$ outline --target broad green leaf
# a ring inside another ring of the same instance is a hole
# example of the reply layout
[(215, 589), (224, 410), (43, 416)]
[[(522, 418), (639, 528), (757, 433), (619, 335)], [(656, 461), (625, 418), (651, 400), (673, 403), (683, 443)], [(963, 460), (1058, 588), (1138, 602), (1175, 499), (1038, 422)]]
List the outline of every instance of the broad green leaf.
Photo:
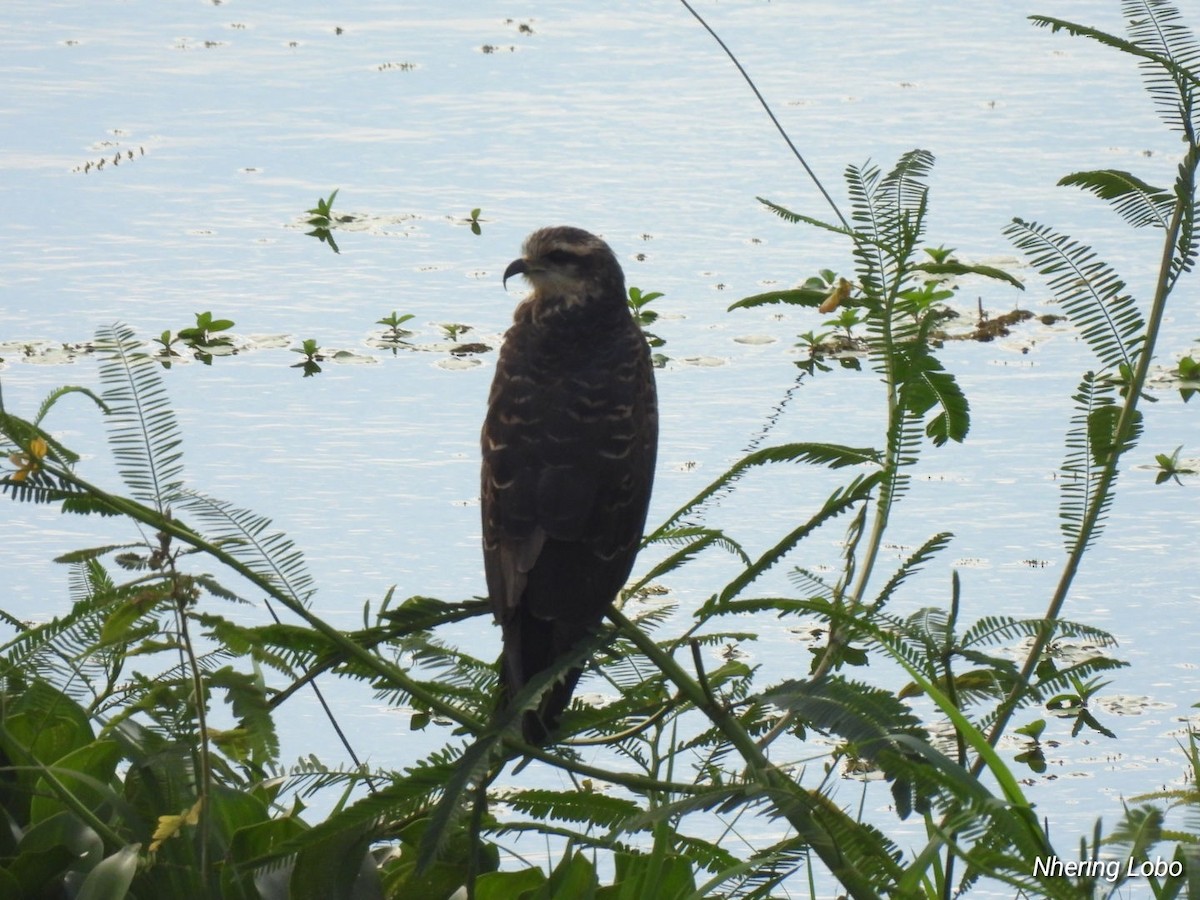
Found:
[(519, 871), (511, 872), (494, 872), (483, 875), (477, 879), (475, 887), (475, 900), (519, 900), (534, 893), (547, 882), (543, 870), (536, 868), (528, 868)]
[(64, 802), (58, 795), (58, 789), (69, 790), (84, 807), (95, 811), (113, 800), (122, 800), (110, 784), (121, 756), (121, 748), (116, 741), (100, 740), (74, 750), (55, 761), (51, 767), (53, 776), (59, 787), (55, 787), (44, 776), (38, 779), (30, 810), (30, 822), (38, 822), (64, 809)]
[(139, 852), (141, 845), (136, 843), (127, 845), (101, 861), (88, 875), (81, 886), (75, 900), (125, 900), (137, 870)]

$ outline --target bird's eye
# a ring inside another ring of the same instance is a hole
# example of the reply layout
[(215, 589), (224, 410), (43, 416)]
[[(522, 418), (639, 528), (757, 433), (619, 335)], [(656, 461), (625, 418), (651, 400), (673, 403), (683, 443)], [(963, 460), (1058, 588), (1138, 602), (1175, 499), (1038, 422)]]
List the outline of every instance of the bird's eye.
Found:
[(576, 255), (568, 251), (560, 249), (555, 249), (544, 254), (544, 259), (548, 262), (556, 264), (563, 264), (571, 261), (577, 258)]

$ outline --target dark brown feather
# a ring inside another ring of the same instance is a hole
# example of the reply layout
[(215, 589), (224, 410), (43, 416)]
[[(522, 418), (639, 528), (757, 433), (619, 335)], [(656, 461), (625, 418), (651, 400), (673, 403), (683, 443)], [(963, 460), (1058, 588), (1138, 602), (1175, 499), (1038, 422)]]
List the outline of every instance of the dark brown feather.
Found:
[[(518, 307), (500, 353), (482, 434), (483, 460), (481, 486), (484, 561), (491, 606), (503, 633), (502, 684), (505, 698), (511, 698), (533, 677), (574, 651), (599, 623), (629, 576), (642, 534), (653, 479), (657, 439), (657, 411), (653, 370), (647, 343), (626, 305), (623, 273), (607, 244), (577, 228), (552, 228), (533, 233), (505, 276), (523, 273), (535, 289)], [(580, 660), (522, 723), (527, 741), (543, 743), (569, 701), (584, 661)]]

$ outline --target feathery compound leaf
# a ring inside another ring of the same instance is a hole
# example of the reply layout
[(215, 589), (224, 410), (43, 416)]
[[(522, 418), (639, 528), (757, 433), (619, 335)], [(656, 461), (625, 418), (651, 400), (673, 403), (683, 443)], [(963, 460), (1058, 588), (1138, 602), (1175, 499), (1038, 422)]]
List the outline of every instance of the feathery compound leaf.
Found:
[(1197, 234), (1195, 223), (1196, 208), (1195, 197), (1196, 187), (1194, 178), (1197, 160), (1200, 155), (1200, 144), (1196, 144), (1190, 149), (1179, 167), (1179, 172), (1174, 189), (1179, 217), (1179, 235), (1175, 247), (1175, 253), (1170, 265), (1170, 282), (1171, 288), (1181, 275), (1193, 268), (1200, 249), (1200, 238)]
[(215, 529), (213, 538), (258, 575), (291, 597), (297, 604), (306, 605), (314, 590), (305, 567), (303, 553), (280, 531), (267, 532), (271, 522), (269, 518), (235, 507), (229, 503), (189, 490), (177, 492), (178, 505), (191, 511)]
[(622, 827), (631, 820), (642, 815), (642, 805), (631, 800), (593, 791), (555, 791), (544, 789), (502, 791), (498, 793), (498, 799), (518, 812), (543, 820), (555, 819), (567, 822), (588, 824), (598, 827), (614, 829)]
[(646, 538), (647, 543), (655, 541), (677, 526), (680, 521), (723, 489), (740, 478), (747, 470), (770, 463), (779, 462), (800, 462), (827, 466), (835, 468), (872, 463), (878, 464), (881, 460), (878, 451), (871, 448), (856, 448), (837, 444), (818, 442), (796, 442), (757, 450), (744, 457), (668, 518), (662, 525)]
[(893, 793), (901, 818), (906, 817), (905, 809), (928, 809), (927, 799), (912, 792), (913, 785), (901, 775), (907, 767), (901, 765), (901, 758), (910, 755), (896, 739), (902, 735), (922, 742), (928, 738), (918, 716), (891, 691), (834, 676), (818, 681), (787, 681), (763, 693), (763, 700), (797, 716), (805, 725), (821, 731), (834, 733), (848, 742), (856, 755), (881, 769), (893, 782)]
[(1126, 807), (1124, 818), (1117, 825), (1107, 842), (1124, 852), (1126, 858), (1139, 860), (1145, 858), (1147, 851), (1163, 838), (1164, 814), (1162, 810), (1149, 805), (1136, 807)]
[(867, 499), (881, 479), (878, 471), (866, 476), (859, 476), (843, 487), (838, 489), (826, 500), (821, 509), (806, 522), (794, 529), (725, 587), (719, 596), (718, 605), (726, 603), (734, 598), (749, 584), (777, 563), (801, 540), (821, 525), (848, 510), (854, 505)]
[(948, 545), (953, 536), (950, 532), (942, 532), (931, 537), (912, 554), (904, 562), (888, 581), (872, 604), (872, 608), (879, 609), (887, 602), (898, 587), (911, 575), (919, 571), (926, 562)]
[(852, 219), (864, 225), (866, 240), (856, 239), (855, 254), (859, 261), (860, 282), (867, 294), (883, 296), (885, 287), (890, 285), (901, 264), (907, 261), (922, 232), (929, 190), (924, 181), (932, 168), (934, 157), (927, 151), (917, 149), (903, 154), (890, 172), (881, 178), (878, 169), (869, 163), (861, 169), (855, 166), (847, 167), (846, 178), (853, 207)]
[(1188, 28), (1182, 24), (1182, 16), (1173, 5), (1162, 0), (1125, 0), (1122, 6), (1127, 22), (1127, 29), (1135, 44), (1161, 57), (1166, 63), (1153, 59), (1143, 59), (1139, 64), (1146, 85), (1162, 118), (1171, 128), (1192, 135), (1193, 141), (1200, 122), (1198, 106), (1200, 87), (1196, 80), (1200, 70), (1200, 46)]
[(918, 419), (922, 419), (927, 412), (938, 406), (942, 411), (927, 423), (926, 432), (936, 446), (943, 446), (949, 439), (961, 443), (968, 431), (970, 422), (968, 401), (952, 374), (944, 370), (940, 362), (930, 353), (927, 343), (918, 342), (896, 350), (895, 357), (895, 373), (900, 385), (900, 400), (905, 410)]
[(1169, 126), (1195, 131), (1196, 99), (1200, 86), (1200, 77), (1194, 52), (1195, 42), (1189, 31), (1177, 22), (1179, 14), (1173, 7), (1161, 0), (1126, 0), (1125, 12), (1133, 42), (1093, 28), (1048, 16), (1031, 16), (1030, 20), (1039, 27), (1047, 27), (1056, 32), (1062, 30), (1072, 35), (1088, 37), (1100, 43), (1141, 59), (1146, 83)]
[[(1089, 544), (1102, 532), (1103, 516), (1111, 502), (1112, 492), (1099, 493), (1099, 482), (1103, 471), (1105, 454), (1095, 445), (1100, 431), (1097, 422), (1111, 420), (1111, 414), (1117, 410), (1111, 394), (1111, 389), (1097, 383), (1094, 374), (1090, 372), (1085, 374), (1074, 397), (1076, 408), (1066, 440), (1067, 453), (1061, 469), (1062, 473), (1060, 509), (1061, 527), (1069, 552), (1073, 551), (1076, 543), (1081, 539), (1080, 528), (1091, 507), (1099, 501), (1102, 505), (1094, 527), (1086, 537)], [(1100, 439), (1111, 446), (1111, 429), (1108, 438)]]
[(984, 265), (963, 263), (955, 260), (949, 260), (944, 262), (929, 262), (917, 263), (910, 266), (910, 270), (923, 272), (931, 275), (952, 276), (977, 275), (1005, 282), (1019, 289), (1024, 290), (1024, 285), (1019, 279), (1002, 269), (996, 267)]
[(727, 310), (747, 308), (780, 303), (815, 308), (819, 307), (829, 296), (829, 291), (826, 287), (821, 289), (798, 288), (766, 292), (746, 297), (730, 305)]
[(926, 150), (914, 149), (903, 154), (895, 166), (881, 182), (881, 190), (891, 195), (890, 205), (897, 213), (911, 215), (923, 212), (927, 201), (928, 188), (924, 181), (932, 170), (934, 162), (934, 156)]
[(890, 458), (895, 461), (882, 472), (880, 492), (880, 504), (888, 505), (899, 499), (907, 489), (910, 479), (909, 468), (916, 463), (922, 439), (922, 418), (906, 409), (901, 415), (896, 416), (887, 433)]
[(1165, 229), (1168, 225), (1174, 210), (1175, 198), (1171, 192), (1153, 187), (1130, 173), (1118, 170), (1080, 171), (1064, 177), (1057, 183), (1061, 186), (1077, 186), (1111, 202), (1115, 209), (1134, 227), (1154, 226)]
[(627, 593), (630, 597), (654, 580), (678, 568), (698, 555), (704, 550), (713, 545), (720, 546), (736, 556), (745, 564), (749, 565), (750, 559), (740, 545), (728, 538), (718, 530), (695, 527), (676, 529), (656, 533), (654, 540), (647, 543), (679, 543), (687, 541), (682, 547), (657, 564), (636, 582), (627, 588)]
[(98, 329), (96, 343), (104, 401), (109, 408), (109, 440), (123, 480), (137, 499), (152, 505), (161, 513), (179, 496), (182, 482), (181, 435), (160, 376), (158, 366), (140, 347), (132, 329), (118, 323)]
[(818, 227), (844, 235), (848, 235), (854, 233), (841, 226), (829, 223), (789, 210), (762, 197), (755, 198), (774, 213), (785, 220), (794, 224), (803, 223)]
[(1116, 369), (1121, 364), (1133, 369), (1143, 340), (1144, 321), (1132, 297), (1124, 292), (1125, 284), (1091, 249), (1055, 232), (1048, 227), (1026, 222), (1018, 218), (1005, 228), (1005, 235), (1030, 258), (1032, 264), (1043, 274), (1071, 320), (1105, 367)]

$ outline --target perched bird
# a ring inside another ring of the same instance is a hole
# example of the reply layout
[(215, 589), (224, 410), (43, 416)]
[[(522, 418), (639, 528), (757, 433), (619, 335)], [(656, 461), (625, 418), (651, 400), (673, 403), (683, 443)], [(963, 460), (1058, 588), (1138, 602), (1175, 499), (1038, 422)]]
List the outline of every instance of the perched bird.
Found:
[[(629, 576), (642, 534), (654, 475), (658, 426), (656, 391), (648, 343), (628, 309), (622, 269), (607, 243), (587, 232), (573, 227), (547, 227), (526, 238), (522, 256), (506, 268), (503, 282), (520, 273), (529, 281), (533, 292), (517, 306), (500, 352), (482, 432), (482, 541), (489, 600), (503, 637), (501, 684), (507, 702), (538, 674), (571, 652), (597, 627)], [(521, 725), (526, 741), (544, 744), (569, 701), (586, 661), (580, 660), (546, 692), (538, 708), (527, 712)]]

